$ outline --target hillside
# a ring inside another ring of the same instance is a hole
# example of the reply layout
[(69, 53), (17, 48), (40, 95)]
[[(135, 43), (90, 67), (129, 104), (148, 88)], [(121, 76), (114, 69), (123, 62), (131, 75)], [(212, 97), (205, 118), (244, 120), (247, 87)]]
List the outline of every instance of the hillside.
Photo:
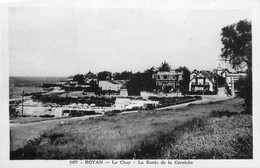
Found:
[[(238, 158), (243, 159), (252, 158), (252, 116), (239, 113), (243, 111), (243, 99), (237, 98), (234, 99), (199, 105), (190, 105), (186, 107), (168, 110), (156, 111), (146, 111), (130, 114), (111, 116), (104, 116), (97, 118), (93, 118), (82, 120), (67, 121), (62, 124), (58, 124), (52, 129), (45, 130), (39, 137), (29, 141), (25, 146), (17, 150), (11, 152), (11, 159), (134, 159), (230, 159)], [(17, 143), (15, 135), (26, 127), (16, 128), (11, 128), (11, 143)], [(30, 126), (31, 131), (37, 126)]]

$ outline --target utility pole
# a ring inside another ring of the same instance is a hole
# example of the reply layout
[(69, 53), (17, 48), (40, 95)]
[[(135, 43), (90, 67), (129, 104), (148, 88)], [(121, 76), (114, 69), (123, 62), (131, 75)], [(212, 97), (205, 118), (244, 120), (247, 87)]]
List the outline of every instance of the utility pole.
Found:
[(234, 90), (234, 80), (232, 76), (231, 81), (231, 94), (234, 98), (235, 93)]
[(204, 100), (204, 93), (206, 90), (206, 88), (203, 88), (203, 90), (202, 97), (203, 95), (202, 99)]
[(22, 90), (22, 118), (23, 116), (23, 107), (24, 95), (24, 90)]

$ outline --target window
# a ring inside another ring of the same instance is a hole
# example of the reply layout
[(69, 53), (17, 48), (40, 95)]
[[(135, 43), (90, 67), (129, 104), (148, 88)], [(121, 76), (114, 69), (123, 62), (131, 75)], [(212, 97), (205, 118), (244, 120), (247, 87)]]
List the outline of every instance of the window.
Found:
[(167, 79), (167, 75), (164, 75), (164, 79)]

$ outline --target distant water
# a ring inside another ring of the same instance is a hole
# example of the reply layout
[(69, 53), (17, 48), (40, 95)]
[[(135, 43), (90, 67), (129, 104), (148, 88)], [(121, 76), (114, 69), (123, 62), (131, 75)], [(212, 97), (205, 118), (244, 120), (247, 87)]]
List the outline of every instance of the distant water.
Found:
[(16, 98), (20, 98), (22, 90), (24, 90), (25, 93), (29, 93), (42, 92), (43, 90), (40, 86), (45, 83), (56, 83), (60, 81), (65, 79), (65, 77), (9, 77), (9, 98), (11, 99)]

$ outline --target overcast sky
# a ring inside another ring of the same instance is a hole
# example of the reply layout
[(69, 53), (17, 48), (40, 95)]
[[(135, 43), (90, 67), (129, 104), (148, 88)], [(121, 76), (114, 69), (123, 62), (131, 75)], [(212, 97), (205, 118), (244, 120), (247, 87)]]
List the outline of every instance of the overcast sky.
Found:
[(136, 72), (144, 70), (153, 66), (158, 67), (163, 61), (167, 61), (174, 69), (180, 66), (186, 66), (191, 70), (195, 69), (204, 70), (211, 70), (216, 67), (216, 61), (221, 52), (221, 29), (225, 26), (232, 24), (244, 19), (250, 20), (250, 10), (201, 10), (151, 9), (129, 8), (28, 8), (20, 7), (18, 8), (9, 8), (9, 67), (11, 76), (66, 76), (90, 71), (95, 72), (106, 70), (114, 72), (121, 72), (125, 70)]

